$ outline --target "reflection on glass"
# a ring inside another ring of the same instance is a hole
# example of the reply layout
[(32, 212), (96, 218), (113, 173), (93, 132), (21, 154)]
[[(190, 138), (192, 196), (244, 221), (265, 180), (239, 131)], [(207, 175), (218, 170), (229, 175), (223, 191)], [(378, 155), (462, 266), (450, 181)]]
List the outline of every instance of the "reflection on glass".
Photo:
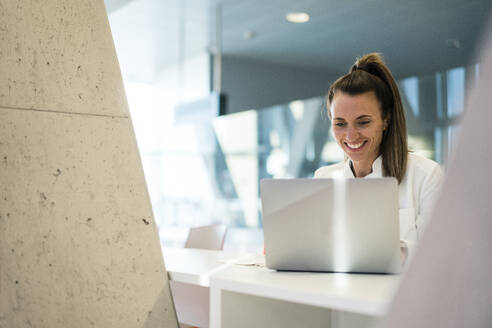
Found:
[[(264, 178), (311, 177), (318, 167), (338, 162), (344, 159), (344, 155), (329, 132), (330, 126), (323, 97), (317, 97), (261, 109), (245, 111), (191, 124), (171, 125), (160, 131), (161, 139), (148, 141), (149, 131), (137, 132), (154, 211), (165, 245), (175, 245), (185, 241), (186, 234), (177, 228), (220, 222), (243, 231), (254, 231), (261, 235), (261, 216), (259, 196), (259, 180)], [(407, 78), (400, 81), (402, 99), (406, 109), (409, 147), (412, 151), (445, 164), (457, 139), (465, 98), (466, 80), (475, 83), (478, 73), (478, 65), (427, 75)], [(242, 243), (261, 243), (261, 238), (237, 232), (233, 242)], [(141, 144), (144, 139), (151, 143), (159, 143), (161, 147), (147, 147)], [(132, 113), (138, 123), (139, 113)]]
[(214, 130), (219, 143), (219, 147), (218, 151), (222, 153), (225, 160), (225, 165), (222, 172), (217, 172), (221, 175), (228, 174), (231, 178), (233, 187), (236, 192), (235, 194), (244, 214), (244, 222), (236, 223), (250, 227), (254, 227), (258, 226), (257, 192), (258, 188), (258, 153), (257, 148), (258, 144), (257, 137), (257, 111), (246, 111), (246, 112), (218, 118), (213, 122)]
[(446, 75), (447, 81), (447, 111), (448, 117), (453, 117), (458, 115), (462, 113), (464, 106), (465, 75), (465, 67), (459, 67), (448, 71)]

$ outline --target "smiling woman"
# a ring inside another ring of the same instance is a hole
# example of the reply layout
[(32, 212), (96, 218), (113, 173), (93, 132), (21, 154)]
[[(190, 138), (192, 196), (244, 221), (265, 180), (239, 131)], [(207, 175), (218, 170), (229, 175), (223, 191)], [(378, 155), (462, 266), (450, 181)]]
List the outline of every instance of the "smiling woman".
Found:
[(338, 164), (322, 167), (315, 172), (315, 178), (332, 178), (336, 177), (353, 178), (376, 177), (395, 177), (399, 182), (400, 236), (406, 249), (417, 241), (426, 218), (431, 212), (442, 178), (442, 173), (438, 163), (408, 152), (405, 114), (396, 81), (378, 53), (372, 53), (359, 58), (347, 74), (341, 77), (332, 84), (327, 97), (328, 115), (332, 123), (331, 128), (335, 139), (346, 155), (346, 160)]

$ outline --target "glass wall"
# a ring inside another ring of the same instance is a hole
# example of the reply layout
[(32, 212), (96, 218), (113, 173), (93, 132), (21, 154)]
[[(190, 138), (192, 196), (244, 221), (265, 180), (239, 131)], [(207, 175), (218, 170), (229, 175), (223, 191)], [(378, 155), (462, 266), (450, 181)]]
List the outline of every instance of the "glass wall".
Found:
[(175, 121), (175, 108), (177, 104), (189, 102), (208, 96), (211, 88), (210, 61), (210, 18), (209, 1), (159, 0), (121, 1), (115, 0), (105, 0), (106, 7), (125, 86), (127, 98), (155, 217), (161, 236), (161, 240), (165, 240), (167, 245), (183, 245), (190, 226), (199, 225), (218, 220), (215, 214), (214, 191), (215, 183), (210, 173), (207, 154), (212, 154), (216, 151), (208, 144), (200, 141), (207, 136), (206, 132), (193, 126), (178, 126)]
[[(330, 126), (323, 95), (217, 117), (202, 116), (186, 120), (181, 119), (179, 105), (208, 97), (212, 88), (211, 53), (218, 50), (219, 38), (215, 2), (174, 0), (165, 1), (153, 0), (125, 1), (105, 0), (127, 94), (155, 217), (163, 246), (183, 246), (190, 227), (215, 223), (226, 223), (229, 228), (224, 248), (245, 249), (256, 252), (263, 248), (262, 225), (258, 183), (262, 178), (311, 177), (317, 168), (343, 160), (344, 155), (330, 134)], [(407, 118), (410, 149), (415, 152), (446, 165), (460, 131), (460, 122), (467, 99), (466, 89), (478, 80), (479, 66), (474, 65), (405, 78), (399, 81)], [(251, 99), (262, 100), (265, 105), (290, 99), (315, 95), (325, 87), (325, 76), (331, 76), (328, 70), (261, 63), (229, 58), (229, 72), (223, 69), (224, 87), (234, 85), (236, 105), (235, 110), (257, 105)], [(239, 33), (241, 27), (237, 30), (224, 28), (224, 50), (232, 42), (236, 50), (268, 44), (269, 33)], [(276, 23), (280, 39), (290, 44), (294, 27), (279, 19)], [(233, 8), (245, 6), (242, 1), (225, 8), (224, 27), (234, 21), (233, 16), (244, 12)], [(324, 40), (329, 33), (319, 30), (317, 37)], [(305, 52), (302, 41), (293, 53)], [(356, 49), (352, 49), (346, 57), (351, 59)], [(316, 5), (325, 6), (320, 0)]]
[[(264, 178), (299, 177), (310, 178), (318, 167), (342, 161), (344, 156), (330, 133), (330, 122), (326, 114), (324, 97), (317, 97), (260, 109), (250, 110), (186, 124), (177, 122), (167, 135), (173, 142), (162, 148), (160, 152), (141, 152), (147, 176), (152, 176), (151, 191), (154, 209), (158, 221), (163, 245), (178, 246), (184, 243), (188, 227), (213, 223), (225, 223), (230, 227), (225, 247), (258, 250), (262, 248), (261, 211), (259, 195), (259, 181)], [(411, 77), (399, 81), (402, 97), (406, 111), (410, 149), (414, 152), (435, 160), (445, 166), (455, 144), (466, 98), (466, 87), (477, 80), (478, 64), (470, 67), (461, 67), (425, 76)]]

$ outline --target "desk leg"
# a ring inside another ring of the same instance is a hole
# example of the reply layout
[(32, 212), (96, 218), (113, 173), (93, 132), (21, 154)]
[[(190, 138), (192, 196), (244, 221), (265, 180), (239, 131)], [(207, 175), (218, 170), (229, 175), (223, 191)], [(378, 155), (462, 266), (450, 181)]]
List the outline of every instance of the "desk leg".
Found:
[(179, 323), (205, 328), (209, 328), (209, 288), (170, 280), (170, 284)]
[(222, 290), (217, 288), (212, 288), (211, 286), (210, 291), (210, 328), (221, 328), (221, 314), (222, 310), (221, 297)]

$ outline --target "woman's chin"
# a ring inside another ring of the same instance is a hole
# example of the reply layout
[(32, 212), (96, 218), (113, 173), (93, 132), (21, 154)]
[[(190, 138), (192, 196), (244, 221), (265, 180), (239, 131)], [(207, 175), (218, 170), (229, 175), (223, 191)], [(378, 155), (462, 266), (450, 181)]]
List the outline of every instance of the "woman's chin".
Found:
[(371, 159), (372, 159), (373, 156), (366, 151), (361, 151), (353, 152), (345, 150), (345, 154), (350, 158), (352, 162), (365, 162)]
[(356, 159), (362, 159), (366, 157), (368, 155), (365, 148), (366, 145), (365, 145), (358, 149), (352, 149), (346, 146), (345, 148), (344, 146), (344, 151), (347, 156), (353, 160)]
[(360, 155), (362, 154), (347, 154), (351, 161), (354, 162), (362, 162), (366, 160), (367, 158), (368, 157), (362, 156)]

